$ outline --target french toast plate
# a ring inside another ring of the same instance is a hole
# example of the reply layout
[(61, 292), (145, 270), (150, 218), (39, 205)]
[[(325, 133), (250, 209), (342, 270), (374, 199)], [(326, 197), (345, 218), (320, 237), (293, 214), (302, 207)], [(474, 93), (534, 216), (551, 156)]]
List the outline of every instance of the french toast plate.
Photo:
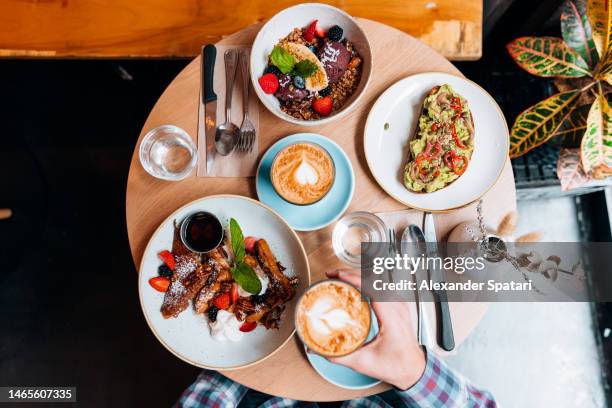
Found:
[[(293, 318), (296, 301), (310, 284), (310, 279), (308, 259), (303, 246), (297, 235), (279, 215), (263, 204), (250, 198), (234, 195), (213, 195), (196, 200), (180, 208), (166, 218), (153, 234), (144, 252), (140, 266), (138, 283), (141, 306), (147, 322), (157, 339), (171, 352), (181, 359), (193, 365), (203, 368), (223, 370), (242, 368), (259, 362), (270, 356), (291, 339), (295, 329)], [(161, 264), (158, 253), (172, 248), (174, 219), (177, 223), (196, 211), (207, 211), (215, 214), (226, 228), (230, 218), (235, 218), (240, 225), (245, 236), (252, 236), (266, 240), (278, 261), (287, 268), (285, 272), (288, 276), (297, 276), (300, 282), (295, 295), (287, 304), (278, 330), (267, 330), (259, 324), (255, 330), (245, 334), (239, 342), (221, 342), (211, 338), (207, 314), (195, 314), (192, 304), (175, 318), (165, 319), (159, 311), (165, 294), (155, 290), (149, 283), (149, 279), (158, 276), (158, 268)]]
[[(432, 72), (413, 75), (403, 79), (390, 86), (378, 99), (370, 111), (365, 127), (364, 138), (364, 146), (367, 163), (374, 177), (383, 190), (398, 201), (410, 207), (423, 211), (438, 212), (447, 211), (467, 205), (479, 199), (497, 182), (508, 159), (509, 143), (508, 127), (502, 112), (493, 98), (482, 88), (470, 80), (449, 74)], [(416, 193), (409, 190), (403, 184), (404, 169), (409, 157), (409, 142), (414, 136), (425, 96), (433, 87), (448, 83), (460, 95), (466, 99), (474, 120), (474, 151), (465, 173), (449, 185), (439, 190), (429, 193)]]

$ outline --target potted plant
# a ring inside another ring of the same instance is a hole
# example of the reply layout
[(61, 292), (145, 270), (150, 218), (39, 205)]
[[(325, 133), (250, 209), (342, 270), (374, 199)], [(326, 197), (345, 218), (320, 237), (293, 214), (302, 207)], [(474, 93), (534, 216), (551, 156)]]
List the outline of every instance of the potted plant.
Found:
[(507, 44), (507, 49), (516, 63), (531, 74), (555, 78), (554, 83), (559, 92), (527, 109), (517, 117), (510, 133), (510, 157), (516, 158), (550, 140), (562, 146), (557, 169), (563, 191), (580, 186), (592, 179), (603, 179), (612, 175), (612, 110), (606, 97), (612, 90), (612, 0), (566, 0), (563, 5), (561, 20), (562, 38), (552, 37), (520, 37)]

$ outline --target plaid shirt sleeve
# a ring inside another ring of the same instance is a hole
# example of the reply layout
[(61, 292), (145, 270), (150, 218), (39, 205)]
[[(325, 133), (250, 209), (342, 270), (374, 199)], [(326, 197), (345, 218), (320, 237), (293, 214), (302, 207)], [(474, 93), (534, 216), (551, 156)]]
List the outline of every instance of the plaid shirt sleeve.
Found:
[(202, 407), (219, 408), (236, 408), (248, 390), (248, 388), (227, 378), (215, 371), (207, 370), (203, 370), (199, 375), (195, 382), (190, 385), (183, 393), (175, 405), (175, 408), (198, 408)]
[(417, 383), (407, 390), (398, 390), (399, 397), (410, 407), (445, 408), (461, 408), (466, 407), (473, 408), (478, 407), (493, 408), (498, 407), (493, 397), (489, 392), (477, 389), (469, 381), (459, 374), (454, 372), (443, 362), (431, 352), (427, 352), (427, 359), (425, 371)]

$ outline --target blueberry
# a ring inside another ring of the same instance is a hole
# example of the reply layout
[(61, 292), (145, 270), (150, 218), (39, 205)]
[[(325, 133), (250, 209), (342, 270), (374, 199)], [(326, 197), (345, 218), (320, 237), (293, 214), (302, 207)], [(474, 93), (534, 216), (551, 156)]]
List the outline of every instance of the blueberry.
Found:
[(293, 78), (293, 82), (296, 88), (301, 89), (302, 89), (305, 87), (305, 83), (304, 79), (301, 76), (297, 75)]
[(163, 264), (159, 266), (158, 271), (159, 276), (165, 277), (167, 278), (171, 278), (173, 273), (171, 269), (165, 264)]
[(309, 44), (307, 47), (316, 55), (318, 51), (317, 47), (315, 45)]
[(282, 73), (279, 68), (273, 65), (268, 65), (264, 71), (264, 74), (271, 73), (272, 73), (278, 77), (280, 77), (280, 76)]
[(319, 91), (319, 96), (323, 97), (327, 96), (331, 94), (331, 86), (329, 86), (325, 88), (324, 89)]
[(218, 311), (219, 310), (216, 306), (212, 305), (207, 310), (208, 317), (211, 322), (215, 322), (217, 317)]
[(260, 295), (251, 295), (251, 300), (255, 305), (264, 303), (266, 301), (267, 295), (267, 290), (264, 294)]

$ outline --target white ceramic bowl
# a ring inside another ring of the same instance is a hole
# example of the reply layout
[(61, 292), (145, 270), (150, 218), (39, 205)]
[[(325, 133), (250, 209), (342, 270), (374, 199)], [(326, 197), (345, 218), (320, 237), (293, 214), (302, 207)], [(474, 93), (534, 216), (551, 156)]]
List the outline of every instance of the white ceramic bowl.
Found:
[[(257, 35), (252, 46), (250, 61), (250, 68), (252, 84), (263, 105), (276, 116), (291, 123), (307, 126), (314, 126), (330, 122), (342, 116), (351, 110), (356, 104), (365, 91), (371, 75), (372, 55), (368, 39), (356, 20), (342, 10), (325, 4), (311, 3), (306, 3), (284, 9), (275, 15), (264, 24)], [(345, 37), (353, 44), (363, 60), (362, 74), (359, 85), (353, 94), (340, 110), (327, 117), (317, 120), (299, 120), (281, 111), (279, 102), (274, 96), (263, 92), (258, 83), (258, 79), (262, 74), (267, 65), (270, 53), (280, 39), (286, 37), (295, 27), (307, 27), (314, 19), (318, 20), (318, 26), (326, 29), (334, 25), (338, 25), (343, 28)]]
[[(258, 201), (245, 197), (233, 195), (213, 195), (196, 200), (178, 209), (162, 222), (151, 238), (144, 252), (140, 267), (138, 287), (141, 304), (146, 320), (154, 334), (165, 347), (179, 358), (193, 365), (204, 368), (226, 370), (247, 367), (263, 360), (272, 355), (291, 339), (295, 329), (293, 318), (297, 300), (310, 284), (310, 279), (308, 259), (299, 237), (279, 215)], [(156, 291), (149, 285), (148, 280), (157, 275), (157, 270), (161, 262), (157, 255), (161, 250), (171, 249), (173, 236), (173, 220), (179, 221), (196, 211), (208, 211), (216, 215), (225, 227), (231, 217), (236, 218), (246, 236), (250, 235), (266, 239), (276, 257), (287, 269), (286, 273), (290, 276), (298, 276), (300, 282), (293, 299), (288, 302), (278, 330), (267, 330), (261, 326), (246, 334), (239, 343), (215, 341), (211, 336), (206, 316), (195, 314), (192, 304), (176, 318), (164, 319), (159, 311), (165, 294)]]

